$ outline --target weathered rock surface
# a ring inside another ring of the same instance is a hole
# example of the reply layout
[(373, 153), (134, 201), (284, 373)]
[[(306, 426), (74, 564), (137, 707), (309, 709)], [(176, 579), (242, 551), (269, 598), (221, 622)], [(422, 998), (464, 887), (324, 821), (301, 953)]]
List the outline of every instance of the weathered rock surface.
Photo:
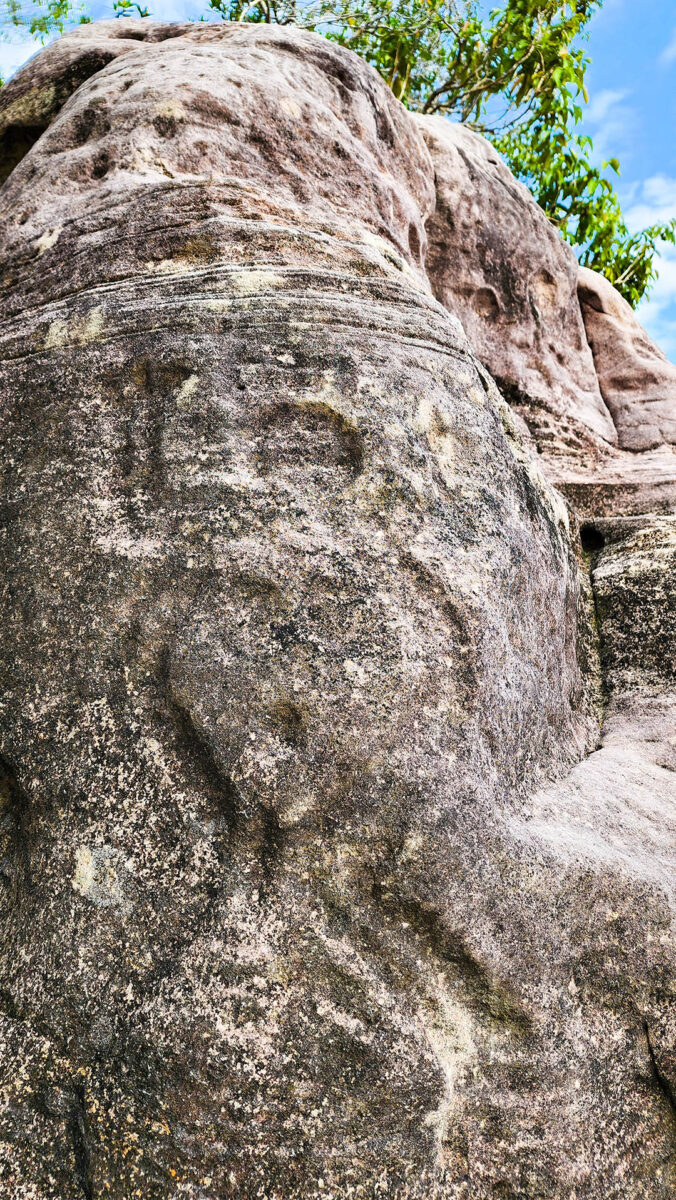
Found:
[(35, 57), (10, 83), (3, 93), (3, 103), (0, 115), (0, 183), (6, 179), (14, 167), (46, 129), (68, 99), (81, 84), (118, 56), (136, 48), (139, 41), (149, 42), (162, 40), (181, 34), (182, 26), (146, 21), (142, 28), (108, 22), (81, 26)]
[[(675, 530), (673, 516), (627, 515), (620, 464), (630, 457), (645, 466), (635, 514), (664, 447), (631, 456), (614, 442), (582, 336), (569, 265), (559, 306), (568, 333), (556, 370), (541, 304), (528, 324), (523, 371), (512, 343), (503, 359), (525, 386), (518, 406), (528, 421), (540, 395), (560, 454), (540, 455), (551, 476), (560, 461), (583, 474), (583, 550), (569, 516), (457, 321), (439, 240), (454, 203), (477, 239), (466, 187), (489, 178), (475, 140), (454, 192), (451, 162), (358, 58), (314, 36), (271, 26), (160, 26), (128, 20), (83, 28), (36, 59), (0, 95), (0, 113), (29, 97), (48, 124), (0, 189), (3, 648), (0, 650), (0, 1189), (17, 1200), (309, 1199), (320, 1196), (427, 1200), (663, 1200), (676, 1188), (676, 1031), (673, 1020)], [(73, 88), (70, 65), (111, 41), (123, 49)], [(614, 469), (618, 481), (593, 513), (590, 479)], [(494, 336), (517, 335), (528, 288)], [(507, 178), (503, 189), (515, 221), (528, 196)], [(589, 464), (566, 432), (588, 422)], [(464, 315), (482, 359), (499, 354)], [(574, 412), (575, 380), (584, 380), (582, 414)]]

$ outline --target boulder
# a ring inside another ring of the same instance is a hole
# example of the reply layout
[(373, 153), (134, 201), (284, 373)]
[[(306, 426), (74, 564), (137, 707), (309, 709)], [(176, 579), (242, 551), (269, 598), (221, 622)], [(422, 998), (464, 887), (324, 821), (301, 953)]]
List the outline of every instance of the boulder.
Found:
[[(583, 526), (550, 484), (512, 412), (425, 269), (436, 174), (422, 130), (372, 70), (348, 51), (293, 28), (240, 24), (167, 26), (125, 21), (89, 26), (38, 56), (0, 96), (0, 113), (63, 69), (79, 46), (119, 40), (127, 48), (73, 88), (0, 188), (2, 279), (0, 342), (2, 641), (0, 645), (0, 1189), (16, 1200), (192, 1200), (386, 1197), (401, 1200), (668, 1200), (676, 1186), (673, 898), (673, 615), (670, 605), (674, 534), (669, 518), (596, 515)], [(572, 401), (574, 370), (590, 379), (584, 356), (550, 403), (552, 429)], [(588, 420), (606, 420), (590, 383)]]
[[(430, 291), (423, 265), (426, 219), (435, 204), (427, 147), (403, 108), (383, 93), (379, 80), (356, 56), (339, 56), (324, 39), (299, 40), (276, 26), (266, 45), (252, 45), (248, 29), (237, 24), (149, 27), (153, 40), (136, 41), (145, 23), (126, 19), (89, 25), (44, 52), (54, 64), (56, 94), (82, 46), (112, 42), (125, 48), (108, 66), (85, 80), (7, 180), (0, 202), (8, 257), (0, 294), (12, 313), (90, 285), (165, 271), (172, 263), (205, 268), (223, 256), (223, 241), (233, 229), (227, 260), (231, 266), (291, 265), (299, 223), (312, 232), (312, 242), (300, 252), (299, 263), (322, 263), (327, 271), (386, 272), (399, 286), (410, 274), (422, 290)], [(3, 91), (3, 109), (12, 112), (22, 92), (41, 89), (45, 70), (38, 56)]]

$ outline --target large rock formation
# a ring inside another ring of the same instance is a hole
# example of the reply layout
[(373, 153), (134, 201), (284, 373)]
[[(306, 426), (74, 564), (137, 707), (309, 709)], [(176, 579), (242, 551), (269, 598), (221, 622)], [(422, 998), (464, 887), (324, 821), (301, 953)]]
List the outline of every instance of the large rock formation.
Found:
[[(491, 253), (454, 259), (453, 228), (477, 247), (490, 155), (476, 138), (410, 117), (364, 62), (311, 34), (266, 26), (167, 26), (127, 20), (84, 27), (41, 54), (0, 93), (6, 183), (0, 191), (3, 569), (1, 677), (0, 1191), (17, 1200), (378, 1197), (460, 1200), (667, 1200), (676, 1184), (674, 973), (674, 517), (636, 514), (648, 488), (617, 504), (627, 451), (610, 416), (633, 401), (605, 405), (576, 300), (572, 262), (551, 234), (533, 244), (526, 287), (512, 234), (500, 236), (500, 203)], [(671, 449), (651, 446), (638, 461), (666, 504)], [(584, 529), (546, 479), (580, 472)], [(505, 177), (505, 230), (519, 217), (537, 224), (526, 193)], [(475, 302), (487, 271), (508, 281), (509, 315), (494, 281), (495, 309)], [(519, 409), (516, 419), (485, 369), (488, 362)], [(539, 464), (519, 432), (524, 417), (541, 452)], [(494, 322), (493, 338), (466, 313)], [(557, 351), (552, 320), (568, 332)]]

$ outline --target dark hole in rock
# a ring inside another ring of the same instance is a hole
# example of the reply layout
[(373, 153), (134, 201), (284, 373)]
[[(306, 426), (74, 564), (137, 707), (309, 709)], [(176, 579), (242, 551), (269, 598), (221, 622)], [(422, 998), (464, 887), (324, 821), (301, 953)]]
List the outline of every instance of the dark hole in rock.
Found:
[(176, 117), (171, 115), (160, 114), (154, 118), (153, 125), (159, 136), (165, 138), (170, 138), (175, 136), (178, 128), (178, 123)]
[(582, 548), (588, 553), (595, 553), (601, 550), (605, 545), (605, 538), (600, 529), (592, 523), (584, 522), (580, 529), (580, 537)]
[(110, 168), (110, 161), (108, 155), (105, 151), (101, 151), (94, 157), (92, 165), (92, 177), (98, 179), (104, 178)]
[(301, 709), (296, 703), (286, 700), (280, 700), (272, 707), (271, 716), (280, 733), (281, 737), (291, 745), (296, 745), (303, 741), (305, 730), (305, 717)]
[(13, 767), (7, 759), (0, 755), (0, 910), (4, 902), (17, 896), (18, 890), (29, 879), (29, 857), (26, 838), (27, 812), (27, 799), (17, 780)]
[(500, 314), (500, 306), (496, 293), (490, 288), (479, 288), (472, 298), (472, 304), (474, 309), (479, 316), (489, 321), (496, 321)]
[(110, 131), (110, 125), (105, 106), (97, 102), (93, 102), (82, 112), (78, 114), (72, 126), (72, 133), (73, 145), (78, 146), (83, 145), (93, 137), (99, 137)]
[(27, 126), (9, 125), (0, 139), (0, 184), (4, 183), (14, 169), (21, 161), (43, 133), (46, 126)]

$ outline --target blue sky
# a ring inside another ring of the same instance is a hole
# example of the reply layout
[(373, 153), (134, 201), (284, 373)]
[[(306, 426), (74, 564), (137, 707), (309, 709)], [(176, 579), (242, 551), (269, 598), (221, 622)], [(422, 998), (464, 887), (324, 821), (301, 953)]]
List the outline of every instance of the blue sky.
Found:
[[(598, 157), (619, 157), (622, 170), (618, 188), (630, 228), (637, 229), (651, 223), (676, 217), (676, 139), (672, 136), (676, 120), (676, 3), (672, 0), (605, 0), (602, 10), (592, 19), (587, 49), (592, 61), (588, 76), (590, 102), (586, 114), (586, 127), (592, 136)], [(649, 298), (639, 309), (639, 318), (669, 356), (676, 362), (676, 248), (665, 247), (660, 262), (660, 277)]]
[[(637, 229), (655, 221), (676, 217), (676, 139), (671, 135), (676, 123), (676, 0), (605, 0), (602, 10), (592, 19), (587, 49), (593, 62), (588, 75), (590, 98), (585, 120), (586, 129), (593, 137), (598, 157), (619, 157), (623, 172), (618, 187), (630, 227)], [(666, 247), (660, 261), (660, 277), (648, 301), (639, 310), (640, 319), (669, 356), (676, 362), (676, 248)], [(199, 16), (207, 8), (203, 0), (144, 0), (155, 18), (181, 21)], [(0, 42), (0, 72), (6, 78), (37, 48), (27, 39), (13, 35)], [(112, 1), (92, 0), (87, 10), (95, 17), (112, 15)]]

